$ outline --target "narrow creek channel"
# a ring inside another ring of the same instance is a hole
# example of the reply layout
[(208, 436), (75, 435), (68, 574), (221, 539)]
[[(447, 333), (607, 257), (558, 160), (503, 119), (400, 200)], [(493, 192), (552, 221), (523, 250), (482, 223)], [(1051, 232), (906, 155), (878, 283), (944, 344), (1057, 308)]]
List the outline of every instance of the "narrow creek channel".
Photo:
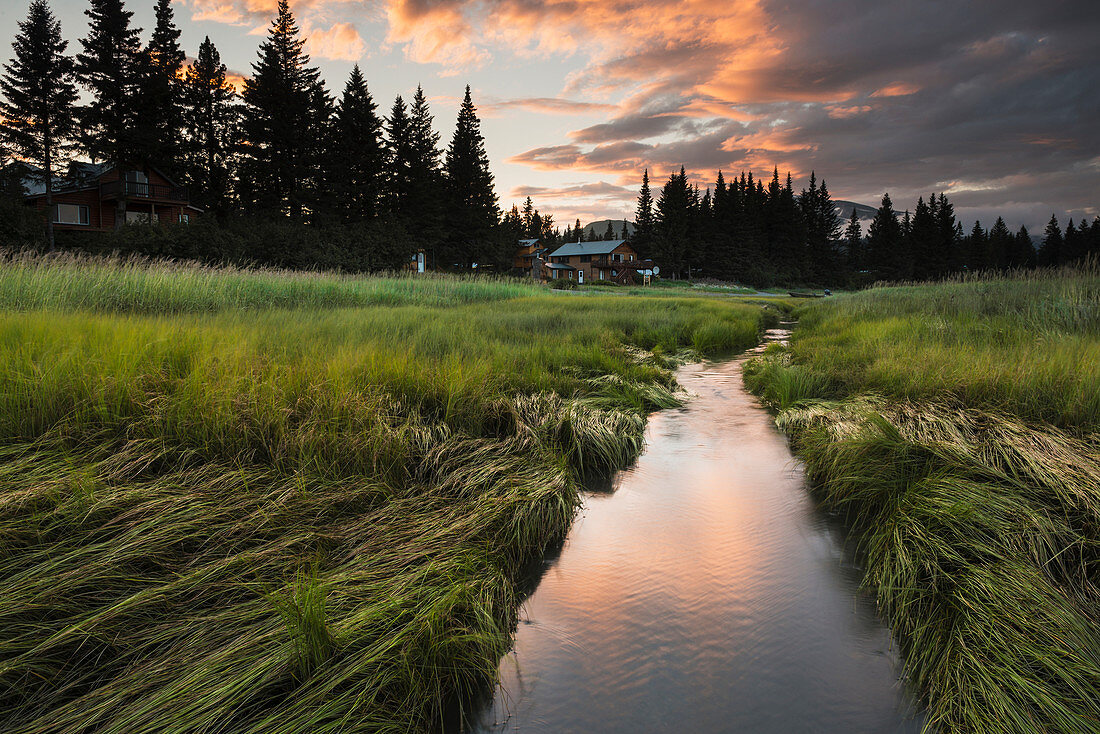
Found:
[[(842, 543), (840, 529), (813, 506), (803, 471), (771, 417), (741, 383), (741, 359), (682, 367), (677, 379), (696, 396), (682, 408), (658, 412), (649, 418), (646, 450), (633, 466), (617, 474), (606, 492), (591, 492), (560, 553), (546, 559), (539, 584), (522, 608), (514, 649), (500, 662), (501, 684), (472, 727), (474, 732), (919, 732), (922, 722), (898, 679), (900, 668), (888, 632), (876, 616), (873, 601), (858, 591), (860, 573)], [(776, 329), (769, 339), (783, 339), (788, 332)]]

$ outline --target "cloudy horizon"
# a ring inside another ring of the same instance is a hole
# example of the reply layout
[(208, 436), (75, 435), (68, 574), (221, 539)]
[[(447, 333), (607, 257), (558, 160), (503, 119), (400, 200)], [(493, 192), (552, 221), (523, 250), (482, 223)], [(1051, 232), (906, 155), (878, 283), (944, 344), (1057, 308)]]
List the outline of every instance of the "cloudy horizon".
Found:
[[(769, 177), (775, 167), (804, 187), (811, 170), (826, 179), (833, 197), (875, 206), (887, 190), (899, 209), (911, 208), (919, 195), (946, 192), (967, 230), (977, 217), (988, 227), (999, 214), (1013, 227), (1041, 228), (1051, 216), (1094, 219), (1100, 212), (1100, 14), (1091, 2), (1008, 3), (995, 1), (861, 4), (834, 1), (636, 2), (629, 0), (291, 0), (308, 49), (334, 95), (339, 93), (353, 64), (361, 65), (381, 113), (421, 83), (430, 98), (437, 127), (448, 140), (464, 85), (472, 85), (503, 210), (529, 196), (562, 227), (574, 220), (631, 219), (643, 169), (648, 168), (655, 188), (683, 165), (702, 188), (713, 182), (717, 170)], [(275, 8), (275, 0), (173, 0), (184, 49), (192, 56), (208, 34), (233, 72), (247, 74)], [(73, 54), (87, 28), (84, 0), (52, 0)], [(8, 59), (15, 22), (24, 18), (27, 5), (11, 3), (0, 12), (11, 33), (0, 50)], [(148, 39), (153, 2), (126, 4)]]

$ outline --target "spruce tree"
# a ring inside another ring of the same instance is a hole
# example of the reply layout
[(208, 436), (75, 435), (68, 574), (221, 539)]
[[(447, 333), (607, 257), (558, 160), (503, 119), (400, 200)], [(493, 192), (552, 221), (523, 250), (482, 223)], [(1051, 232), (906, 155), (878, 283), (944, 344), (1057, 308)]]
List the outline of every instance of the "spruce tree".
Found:
[(448, 218), (452, 235), (449, 242), (452, 254), (461, 263), (468, 265), (475, 263), (502, 263), (511, 255), (503, 249), (496, 232), (499, 211), (483, 135), (468, 84), (457, 120), (456, 128), (446, 152), (444, 167), (450, 212)]
[(249, 209), (283, 213), (296, 218), (303, 217), (312, 199), (310, 189), (320, 179), (320, 168), (324, 162), (318, 155), (318, 142), (328, 142), (328, 137), (324, 118), (326, 98), (317, 69), (309, 66), (309, 56), (303, 52), (304, 41), (286, 0), (279, 0), (276, 15), (258, 52), (258, 61), (252, 65), (254, 76), (246, 80), (243, 93), (243, 127), (245, 140), (241, 165), (241, 185), (243, 202)]
[(631, 240), (632, 246), (642, 259), (647, 259), (651, 257), (655, 232), (654, 221), (653, 200), (649, 184), (648, 169), (646, 168), (643, 173), (643, 179), (639, 193), (635, 216), (635, 230)]
[(1038, 262), (1039, 266), (1052, 267), (1062, 264), (1063, 256), (1063, 239), (1061, 229), (1055, 216), (1053, 214), (1044, 231), (1044, 239), (1038, 253)]
[(1018, 268), (1032, 268), (1035, 264), (1035, 250), (1031, 240), (1030, 234), (1025, 226), (1021, 226), (1015, 237), (1014, 259), (1011, 265)]
[(937, 233), (937, 246), (934, 256), (934, 264), (936, 271), (936, 277), (942, 277), (950, 273), (957, 272), (962, 269), (963, 261), (962, 254), (960, 250), (960, 238), (956, 232), (957, 226), (953, 206), (944, 194), (940, 193), (935, 201), (934, 217)]
[[(90, 93), (90, 102), (77, 110), (82, 133), (82, 147), (93, 160), (104, 161), (118, 168), (120, 177), (128, 166), (145, 164), (147, 135), (143, 133), (142, 111), (138, 102), (143, 67), (139, 37), (140, 29), (130, 26), (132, 12), (125, 10), (122, 0), (90, 0), (92, 6), (84, 12), (90, 19), (88, 36), (80, 41), (84, 52), (77, 54), (77, 72), (81, 83)], [(125, 221), (127, 189), (122, 187), (116, 200), (115, 228), (119, 229)]]
[(679, 174), (673, 174), (665, 184), (657, 201), (654, 222), (655, 234), (652, 259), (673, 278), (690, 277), (691, 253), (696, 224), (694, 192), (687, 179), (685, 170), (682, 165)]
[(989, 249), (988, 239), (979, 221), (976, 221), (967, 241), (967, 268), (972, 272), (979, 272), (989, 269), (992, 264), (992, 254)]
[(629, 239), (630, 237), (627, 220), (624, 219), (622, 224), (621, 233), (621, 239), (625, 241)]
[(1009, 230), (1002, 217), (998, 217), (995, 223), (988, 233), (989, 249), (991, 256), (991, 264), (995, 267), (1002, 270), (1012, 267), (1013, 261), (1013, 252), (1015, 248), (1015, 239)]
[(869, 268), (878, 280), (900, 280), (910, 277), (902, 249), (902, 228), (899, 224), (890, 196), (887, 192), (884, 196), (869, 229), (867, 248), (867, 255)]
[(857, 273), (864, 268), (864, 259), (862, 229), (857, 212), (853, 205), (852, 213), (844, 232), (844, 244), (847, 251), (847, 265), (850, 270)]
[(335, 113), (335, 140), (347, 143), (339, 146), (340, 154), (332, 158), (331, 180), (340, 217), (345, 222), (360, 222), (374, 220), (380, 213), (384, 186), (385, 150), (382, 138), (382, 123), (359, 66), (355, 64), (350, 75)]
[(183, 132), (183, 165), (191, 202), (202, 208), (223, 215), (229, 211), (229, 192), (232, 173), (231, 169), (239, 124), (239, 109), (235, 106), (236, 92), (226, 78), (226, 69), (214, 44), (206, 37), (200, 45), (196, 60), (187, 67), (182, 85), (181, 117)]
[[(940, 253), (939, 242), (939, 234), (931, 207), (920, 196), (918, 200), (909, 230), (908, 245), (913, 257), (912, 277), (917, 280), (929, 280), (939, 277), (943, 271), (938, 259)], [(934, 204), (935, 200), (934, 195), (930, 199)]]
[(603, 240), (610, 241), (615, 239), (615, 234), (613, 228), (612, 223), (609, 219), (607, 227), (603, 236)]
[(181, 120), (181, 72), (186, 57), (179, 44), (180, 31), (174, 24), (171, 0), (158, 0), (155, 9), (156, 22), (150, 42), (142, 54), (137, 104), (142, 112), (135, 122), (138, 126), (138, 143), (146, 160), (173, 175), (179, 174)]
[(54, 249), (53, 200), (54, 169), (66, 151), (68, 136), (73, 128), (72, 111), (77, 95), (72, 79), (74, 62), (64, 54), (68, 43), (62, 39), (60, 24), (53, 15), (45, 0), (32, 0), (26, 21), (18, 23), (19, 31), (13, 41), (14, 58), (3, 67), (5, 72), (0, 79), (0, 90), (4, 98), (0, 103), (0, 116), (3, 120), (0, 133), (5, 148), (38, 165), (40, 169), (37, 173), (45, 187), (47, 248), (50, 252)]

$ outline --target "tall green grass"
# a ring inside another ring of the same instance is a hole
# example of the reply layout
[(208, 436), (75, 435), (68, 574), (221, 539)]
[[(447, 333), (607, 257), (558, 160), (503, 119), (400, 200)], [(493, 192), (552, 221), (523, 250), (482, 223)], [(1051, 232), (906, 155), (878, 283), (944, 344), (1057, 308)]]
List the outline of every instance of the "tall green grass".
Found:
[(1083, 269), (918, 286), (879, 288), (806, 307), (789, 349), (775, 350), (746, 366), (745, 382), (774, 407), (815, 480), (822, 506), (844, 517), (863, 558), (867, 586), (874, 591), (904, 653), (908, 674), (929, 705), (929, 730), (969, 732), (1100, 732), (1100, 405), (1099, 272), (1090, 265)]
[[(160, 263), (9, 260), (0, 269), (0, 526), (0, 730), (16, 732), (401, 732), (438, 729), (445, 712), (491, 685), (515, 624), (516, 584), (523, 567), (565, 532), (576, 510), (581, 476), (620, 468), (641, 450), (645, 413), (679, 401), (667, 356), (686, 350), (715, 355), (749, 347), (776, 316), (759, 306), (699, 299), (561, 298), (528, 285), (451, 279), (370, 278), (198, 269)], [(396, 288), (401, 298), (375, 298)]]
[(162, 314), (220, 311), (228, 309), (327, 308), (378, 305), (445, 305), (503, 300), (536, 294), (542, 289), (530, 282), (498, 278), (463, 279), (444, 275), (395, 274), (383, 277), (266, 269), (244, 270), (232, 267), (205, 267), (186, 262), (152, 261), (138, 258), (110, 259), (63, 255), (48, 258), (16, 253), (0, 254), (0, 308), (12, 310), (91, 310), (103, 312)]

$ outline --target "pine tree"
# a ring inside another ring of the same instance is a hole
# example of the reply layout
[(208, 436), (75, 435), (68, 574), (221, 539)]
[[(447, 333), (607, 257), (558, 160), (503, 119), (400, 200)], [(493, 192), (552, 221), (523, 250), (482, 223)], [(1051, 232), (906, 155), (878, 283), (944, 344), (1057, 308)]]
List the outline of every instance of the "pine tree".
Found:
[(1044, 231), (1044, 239), (1038, 253), (1038, 265), (1049, 267), (1061, 265), (1063, 261), (1063, 239), (1061, 229), (1055, 216), (1053, 214)]
[(613, 228), (612, 223), (609, 219), (605, 232), (603, 236), (603, 240), (610, 241), (615, 239), (615, 234)]
[(453, 253), (449, 252), (444, 240), (449, 224), (446, 220), (447, 207), (443, 199), (443, 181), (440, 163), (439, 134), (433, 130), (433, 119), (423, 88), (418, 85), (411, 108), (406, 108), (404, 101), (399, 96), (392, 107), (387, 129), (392, 171), (391, 182), (392, 212), (414, 241), (428, 252), (432, 267), (454, 264)]
[(639, 193), (635, 216), (635, 230), (631, 240), (632, 246), (642, 259), (647, 259), (651, 257), (655, 233), (653, 203), (649, 182), (648, 169), (644, 169), (643, 178)]
[[(939, 277), (943, 269), (937, 258), (940, 254), (939, 241), (939, 234), (931, 207), (920, 197), (917, 203), (910, 227), (908, 239), (908, 247), (913, 257), (912, 277), (918, 280), (929, 280)], [(934, 194), (929, 200), (935, 202)]]
[(902, 250), (902, 228), (899, 224), (888, 193), (883, 196), (880, 206), (870, 226), (867, 245), (868, 266), (878, 280), (900, 280), (910, 277), (906, 258)]
[(1032, 268), (1035, 264), (1035, 252), (1029, 232), (1025, 226), (1021, 226), (1015, 237), (1014, 259), (1011, 263), (1012, 267), (1023, 268)]
[(968, 269), (972, 272), (979, 272), (989, 269), (993, 264), (992, 254), (989, 249), (988, 239), (979, 221), (976, 221), (967, 241)]
[(142, 113), (135, 122), (137, 126), (138, 144), (146, 160), (173, 175), (179, 174), (180, 135), (182, 126), (180, 79), (185, 57), (179, 43), (180, 31), (174, 24), (171, 0), (158, 0), (155, 9), (156, 22), (150, 42), (142, 55), (137, 103)]
[(214, 44), (206, 37), (200, 45), (196, 60), (187, 68), (182, 85), (183, 164), (192, 202), (202, 208), (222, 215), (229, 211), (229, 194), (233, 153), (239, 126), (239, 109), (235, 106), (236, 92), (226, 78), (226, 69)]
[[(121, 0), (91, 0), (91, 7), (84, 12), (90, 19), (89, 35), (80, 41), (84, 52), (77, 54), (77, 72), (81, 83), (91, 94), (89, 103), (78, 109), (78, 119), (82, 132), (82, 148), (94, 160), (104, 161), (115, 166), (121, 175), (127, 166), (147, 164), (143, 144), (149, 137), (142, 132), (141, 111), (138, 101), (143, 66), (139, 38), (140, 29), (130, 26), (131, 12), (125, 10)], [(127, 189), (122, 187), (116, 199), (115, 228), (120, 228), (125, 220)]]
[(469, 88), (467, 84), (452, 140), (447, 150), (444, 166), (450, 212), (448, 221), (452, 229), (451, 250), (457, 261), (467, 265), (474, 263), (500, 263), (512, 254), (503, 250), (495, 229), (500, 216), (484, 139)]
[(937, 234), (936, 250), (933, 263), (936, 277), (942, 277), (950, 273), (962, 270), (963, 260), (960, 249), (961, 239), (956, 232), (957, 226), (953, 206), (944, 194), (940, 193), (935, 201), (934, 217)]
[(1015, 240), (1002, 217), (998, 217), (995, 223), (988, 233), (988, 245), (991, 256), (991, 263), (994, 267), (1003, 270), (1011, 267), (1015, 248)]
[(68, 44), (62, 39), (60, 24), (54, 17), (45, 0), (32, 0), (26, 21), (18, 23), (20, 30), (13, 41), (14, 59), (4, 66), (5, 73), (0, 79), (0, 90), (5, 98), (0, 104), (0, 117), (4, 121), (0, 131), (5, 147), (40, 166), (39, 174), (45, 187), (47, 247), (50, 252), (54, 249), (53, 210), (52, 197), (55, 167), (66, 151), (67, 136), (73, 130), (72, 111), (77, 95), (72, 79), (74, 62), (64, 54)]
[(624, 219), (622, 224), (621, 235), (621, 239), (625, 241), (630, 238), (627, 220)]
[(847, 253), (847, 264), (849, 269), (855, 272), (862, 270), (864, 266), (864, 259), (862, 229), (857, 212), (853, 205), (852, 213), (844, 232), (844, 242)]
[(682, 165), (679, 174), (673, 174), (665, 184), (657, 201), (654, 222), (655, 233), (652, 259), (656, 260), (659, 266), (673, 277), (690, 277), (691, 249), (694, 233), (695, 218), (693, 189), (688, 183), (685, 170)]
[(357, 63), (350, 74), (334, 116), (335, 140), (353, 142), (349, 145), (339, 145), (340, 155), (333, 157), (331, 164), (331, 179), (340, 217), (346, 223), (369, 221), (380, 215), (384, 186), (385, 150), (382, 138), (382, 121), (377, 114), (377, 106), (370, 94), (365, 79)]
[(244, 202), (251, 209), (284, 213), (295, 218), (303, 217), (313, 200), (311, 188), (317, 185), (324, 160), (318, 155), (320, 147), (328, 142), (326, 111), (327, 95), (323, 89), (317, 69), (309, 66), (309, 56), (303, 52), (304, 41), (286, 0), (279, 0), (276, 15), (258, 52), (259, 60), (252, 65), (254, 76), (246, 81), (243, 93), (245, 142), (241, 168), (241, 185)]

